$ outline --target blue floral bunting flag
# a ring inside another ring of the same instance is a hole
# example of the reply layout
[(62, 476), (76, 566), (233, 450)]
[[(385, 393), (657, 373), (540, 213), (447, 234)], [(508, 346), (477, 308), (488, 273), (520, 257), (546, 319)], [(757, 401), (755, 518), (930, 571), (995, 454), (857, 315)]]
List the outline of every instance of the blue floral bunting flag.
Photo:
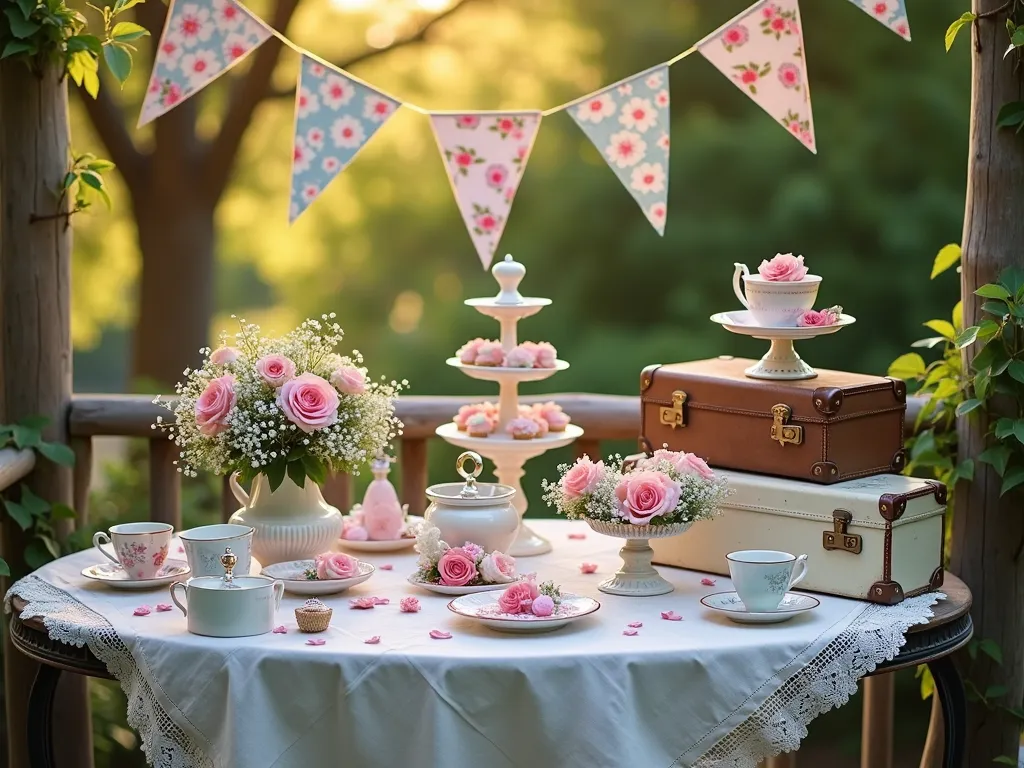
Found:
[(907, 41), (911, 39), (909, 24), (904, 0), (850, 0), (856, 5), (871, 16)]
[(668, 67), (663, 65), (615, 85), (589, 95), (567, 110), (636, 201), (659, 236), (664, 234), (667, 212), (669, 153), (669, 88)]
[(361, 149), (399, 107), (400, 103), (349, 76), (341, 70), (303, 54), (296, 94), (296, 100), (290, 207), (290, 222), (294, 221), (319, 195), (328, 184), (350, 163)]

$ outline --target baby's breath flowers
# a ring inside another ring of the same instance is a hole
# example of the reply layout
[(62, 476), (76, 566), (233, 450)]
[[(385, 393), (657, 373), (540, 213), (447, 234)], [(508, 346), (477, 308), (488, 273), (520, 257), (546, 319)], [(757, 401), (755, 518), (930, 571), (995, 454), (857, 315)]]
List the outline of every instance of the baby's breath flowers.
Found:
[(322, 484), (329, 471), (358, 474), (358, 467), (387, 449), (403, 427), (394, 414), (393, 401), (408, 382), (369, 381), (358, 350), (345, 357), (334, 352), (344, 333), (332, 314), (304, 321), (297, 329), (278, 339), (262, 337), (259, 326), (242, 320), (231, 345), (228, 334), (222, 331), (218, 349), (203, 348), (204, 361), (200, 369), (184, 369), (185, 380), (176, 385), (177, 401), (154, 400), (175, 414), (173, 424), (158, 417), (152, 428), (165, 430), (180, 449), (179, 472), (195, 478), (199, 469), (221, 475), (237, 471), (246, 483), (265, 473), (275, 491), (287, 476), (301, 486), (307, 478)]

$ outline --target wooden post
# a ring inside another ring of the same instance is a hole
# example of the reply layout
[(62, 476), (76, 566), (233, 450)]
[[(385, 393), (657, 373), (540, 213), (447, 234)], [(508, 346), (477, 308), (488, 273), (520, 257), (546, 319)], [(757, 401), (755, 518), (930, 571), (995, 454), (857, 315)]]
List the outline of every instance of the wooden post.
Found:
[(409, 513), (413, 515), (422, 515), (426, 508), (426, 489), (428, 485), (428, 444), (426, 439), (420, 439), (402, 438), (400, 449), (400, 465), (402, 477), (401, 488), (401, 502), (409, 505)]
[(941, 704), (934, 693), (931, 698), (931, 711), (928, 731), (920, 763), (918, 768), (941, 768), (944, 755), (944, 721)]
[(347, 514), (352, 505), (352, 495), (351, 476), (347, 474), (330, 474), (322, 488), (323, 496), (328, 503), (338, 509), (343, 515)]
[[(972, 610), (976, 638), (997, 643), (1003, 653), (1001, 666), (982, 654), (972, 663), (965, 654), (960, 658), (972, 685), (982, 692), (995, 685), (1007, 691), (989, 707), (978, 701), (968, 703), (968, 740), (965, 766), (989, 766), (996, 757), (1017, 758), (1022, 723), (1003, 709), (1018, 706), (1024, 697), (1024, 613), (1020, 609), (1020, 596), (1024, 588), (1024, 517), (1021, 513), (1022, 494), (1019, 489), (1000, 497), (1001, 479), (991, 466), (976, 460), (987, 446), (986, 434), (991, 420), (1003, 416), (1018, 417), (1014, 407), (996, 398), (987, 412), (980, 409), (958, 420), (959, 459), (975, 458), (973, 482), (960, 482), (956, 488), (950, 569), (970, 587), (975, 598)], [(973, 11), (979, 15), (967, 44), (972, 46), (972, 100), (961, 279), (964, 326), (978, 323), (982, 299), (973, 294), (980, 285), (995, 281), (1003, 268), (1021, 264), (1024, 251), (1024, 142), (1014, 130), (996, 127), (1001, 105), (1022, 99), (1022, 75), (1014, 55), (1004, 58), (1008, 43), (1004, 0), (973, 0)], [(965, 370), (979, 348), (974, 344), (963, 351)]]
[(76, 525), (81, 526), (87, 525), (89, 518), (89, 512), (88, 505), (93, 465), (93, 445), (91, 437), (72, 437), (70, 443), (75, 455), (75, 464), (73, 470), (73, 508), (76, 513)]
[(892, 768), (893, 752), (894, 680), (894, 675), (890, 673), (865, 678), (863, 682), (862, 729), (861, 750), (860, 759), (862, 768)]
[[(66, 84), (58, 63), (38, 62), (41, 72), (31, 72), (22, 61), (0, 60), (0, 362), (0, 421), (7, 423), (32, 415), (44, 415), (52, 421), (43, 433), (49, 441), (67, 442), (67, 413), (71, 395), (70, 286), (71, 233), (66, 216), (67, 202), (59, 207), (57, 193), (69, 164), (69, 134)], [(61, 738), (56, 745), (55, 760), (61, 766), (89, 766), (92, 762), (91, 727), (85, 678), (69, 676), (58, 695), (57, 715), (61, 724)], [(28, 693), (37, 668), (5, 639), (4, 662), (9, 768), (27, 768), (26, 717)], [(26, 482), (37, 495), (49, 501), (72, 504), (72, 470), (41, 460)], [(23, 571), (26, 538), (11, 518), (3, 515), (0, 532), (5, 554), (16, 572)], [(0, 598), (8, 585), (0, 580)]]

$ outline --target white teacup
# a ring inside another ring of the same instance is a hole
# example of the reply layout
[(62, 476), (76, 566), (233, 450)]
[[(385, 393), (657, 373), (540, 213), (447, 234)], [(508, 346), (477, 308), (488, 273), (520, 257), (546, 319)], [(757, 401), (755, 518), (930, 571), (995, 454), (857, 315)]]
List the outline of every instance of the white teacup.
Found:
[(238, 559), (234, 569), (240, 576), (249, 574), (251, 567), (252, 541), (254, 530), (251, 526), (236, 524), (217, 524), (197, 527), (179, 534), (193, 577), (210, 576), (224, 576), (224, 569), (220, 559), (229, 546)]
[(750, 272), (745, 264), (735, 263), (733, 286), (735, 294), (757, 324), (766, 327), (795, 327), (803, 313), (813, 308), (821, 282), (821, 276), (807, 275), (800, 281), (772, 281), (764, 279), (760, 274)]
[[(770, 612), (778, 608), (788, 590), (800, 582), (807, 574), (807, 555), (803, 554), (798, 557), (790, 553), (768, 550), (745, 550), (730, 553), (726, 556), (735, 590), (749, 612), (753, 613)], [(793, 572), (798, 564), (800, 569), (794, 577)]]
[[(96, 533), (93, 538), (93, 544), (106, 558), (121, 566), (132, 579), (151, 579), (156, 577), (167, 558), (173, 528), (170, 524), (154, 522), (122, 523), (111, 527), (108, 534), (102, 531)], [(114, 556), (101, 547), (101, 544), (113, 543)]]

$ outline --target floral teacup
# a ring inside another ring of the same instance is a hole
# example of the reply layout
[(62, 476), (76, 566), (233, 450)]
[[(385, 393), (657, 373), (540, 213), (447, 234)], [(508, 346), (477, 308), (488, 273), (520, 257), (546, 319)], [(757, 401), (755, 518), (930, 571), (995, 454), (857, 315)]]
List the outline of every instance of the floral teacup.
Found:
[[(154, 522), (137, 522), (111, 526), (109, 535), (101, 531), (96, 533), (93, 538), (93, 546), (107, 558), (122, 567), (131, 579), (154, 579), (166, 561), (173, 528), (170, 524)], [(100, 545), (112, 542), (115, 555), (112, 555)]]
[[(795, 327), (803, 313), (813, 308), (821, 281), (821, 276), (805, 275), (801, 280), (789, 281), (766, 279), (759, 274), (750, 272), (745, 264), (736, 263), (733, 281), (733, 286), (735, 294), (757, 324), (766, 327)], [(741, 284), (741, 278), (745, 291), (745, 296)]]
[[(774, 612), (780, 605), (789, 589), (803, 580), (807, 572), (807, 554), (796, 556), (786, 552), (766, 550), (745, 550), (730, 553), (726, 555), (734, 588), (749, 613)], [(793, 573), (798, 565), (800, 570), (794, 577)]]

